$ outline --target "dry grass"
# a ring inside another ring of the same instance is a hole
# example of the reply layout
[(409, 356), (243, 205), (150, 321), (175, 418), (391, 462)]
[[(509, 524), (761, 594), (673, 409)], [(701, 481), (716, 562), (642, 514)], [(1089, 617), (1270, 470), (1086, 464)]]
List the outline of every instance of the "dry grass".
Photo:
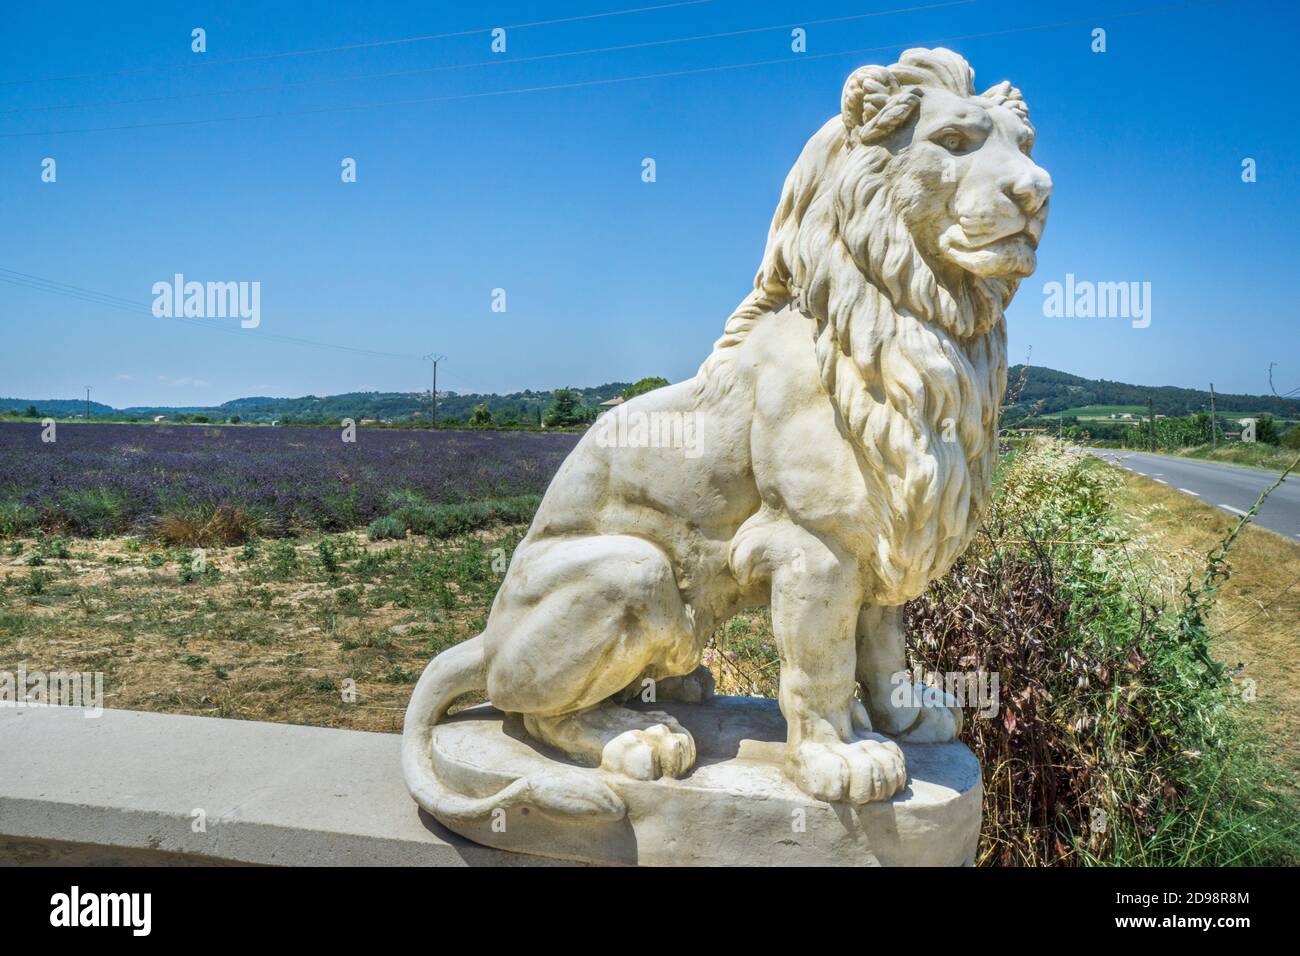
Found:
[[(500, 577), (493, 569), (493, 548), (511, 551), (521, 532), (515, 528), (443, 541), (367, 542), (361, 534), (206, 550), (206, 571), (196, 572), (190, 551), (152, 547), (133, 539), (77, 541), (67, 545), (68, 558), (40, 557), (36, 541), (7, 542), (0, 560), (0, 670), (103, 671), (107, 707), (397, 732), (415, 680), (428, 660), (441, 649), (479, 632)], [(355, 703), (344, 699), (348, 680), (355, 682)]]
[[(1255, 681), (1259, 701), (1272, 724), (1267, 738), (1285, 764), (1300, 769), (1300, 545), (1265, 529), (1248, 526), (1228, 557), (1233, 574), (1219, 593), (1208, 620), (1222, 659), (1241, 668), (1235, 682)], [(1118, 509), (1125, 516), (1137, 540), (1134, 551), (1142, 554), (1164, 580), (1181, 580), (1202, 573), (1207, 555), (1237, 523), (1237, 518), (1158, 482), (1124, 472), (1125, 483)]]
[(197, 546), (230, 545), (242, 543), (254, 537), (257, 530), (255, 520), (241, 508), (227, 506), (220, 506), (204, 517), (176, 514), (163, 515), (157, 522), (157, 535), (164, 544), (175, 546)]

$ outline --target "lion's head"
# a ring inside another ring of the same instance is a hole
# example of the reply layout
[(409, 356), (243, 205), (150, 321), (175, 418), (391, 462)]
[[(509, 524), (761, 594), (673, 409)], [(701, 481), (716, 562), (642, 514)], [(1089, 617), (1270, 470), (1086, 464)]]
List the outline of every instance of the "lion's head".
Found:
[(895, 65), (861, 67), (850, 76), (842, 92), (841, 112), (811, 138), (787, 179), (755, 285), (766, 296), (785, 292), (821, 319), (833, 285), (848, 265), (837, 253), (846, 254), (859, 274), (885, 292), (895, 307), (934, 322), (960, 337), (983, 333), (996, 324), (1021, 279), (1033, 272), (1052, 185), (1049, 175), (1029, 158), (1035, 134), (1022, 96), (1006, 81), (976, 96), (970, 65), (951, 50), (907, 50)]
[(912, 49), (892, 65), (856, 69), (844, 86), (840, 111), (811, 138), (787, 177), (752, 293), (737, 309), (701, 372), (701, 388), (720, 387), (731, 355), (754, 324), (790, 305), (816, 320), (815, 350), (823, 382), (863, 460), (865, 476), (879, 487), (879, 592), (895, 602), (908, 599), (964, 549), (986, 500), (996, 447), (996, 417), (1006, 384), (1004, 311), (1022, 278), (1032, 273), (1051, 190), (1050, 176), (1030, 159), (1034, 134), (1021, 93), (1005, 81), (977, 96), (973, 71), (962, 57), (946, 49)]
[[(961, 58), (947, 50), (911, 51), (891, 68), (867, 67), (854, 72), (843, 89), (842, 116), (847, 151), (864, 150), (859, 160), (879, 176), (894, 213), (904, 222), (924, 259), (952, 285), (963, 280), (963, 273), (982, 278), (1017, 280), (1032, 273), (1052, 185), (1049, 175), (1030, 158), (1035, 134), (1019, 91), (1005, 81), (979, 97), (974, 94), (972, 69)], [(853, 179), (858, 171), (846, 167), (842, 175)]]

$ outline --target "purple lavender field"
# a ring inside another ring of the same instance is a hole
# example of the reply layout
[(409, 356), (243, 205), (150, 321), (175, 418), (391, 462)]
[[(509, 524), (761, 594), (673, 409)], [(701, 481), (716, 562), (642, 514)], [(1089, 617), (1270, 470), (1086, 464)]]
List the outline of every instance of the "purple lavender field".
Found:
[(203, 517), (219, 509), (238, 509), (254, 521), (259, 533), (273, 535), (313, 530), (334, 531), (361, 526), (403, 505), (452, 505), (541, 494), (580, 435), (560, 433), (444, 431), (358, 429), (355, 444), (342, 442), (338, 428), (304, 428), (59, 424), (55, 443), (42, 443), (39, 423), (0, 423), (0, 536), (44, 530), (91, 536), (124, 533), (151, 533), (165, 516)]

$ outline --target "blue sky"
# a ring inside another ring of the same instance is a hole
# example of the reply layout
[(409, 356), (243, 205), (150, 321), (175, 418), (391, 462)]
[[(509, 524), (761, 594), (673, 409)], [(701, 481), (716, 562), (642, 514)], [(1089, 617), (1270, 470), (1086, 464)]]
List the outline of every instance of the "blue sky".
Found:
[[(906, 45), (948, 45), (971, 60), (981, 89), (1007, 78), (1025, 91), (1039, 135), (1034, 157), (1053, 174), (1056, 189), (1036, 275), (1025, 283), (1009, 314), (1010, 357), (1097, 378), (1263, 393), (1273, 360), (1280, 392), (1300, 383), (1295, 290), (1298, 202), (1294, 4), (1132, 1), (1067, 4), (977, 0), (816, 25), (815, 20), (920, 7), (916, 0), (786, 3), (721, 0), (525, 28), (519, 24), (658, 5), (657, 0), (459, 4), (395, 3), (5, 4), (0, 20), (0, 267), (131, 300), (131, 312), (0, 281), (0, 395), (42, 398), (92, 395), (111, 404), (210, 404), (249, 394), (291, 395), (428, 388), (427, 351), (443, 352), (439, 388), (493, 392), (692, 374), (751, 283), (783, 177), (809, 135), (837, 109), (841, 83), (856, 65), (891, 62)], [(223, 332), (151, 317), (151, 285), (180, 271), (190, 279), (261, 282), (261, 326), (241, 331), (234, 320), (207, 320)], [(1069, 273), (1086, 280), (1151, 282), (1152, 324), (1140, 330), (1121, 320), (1043, 317), (1043, 285)], [(782, 29), (571, 56), (556, 54), (784, 25)], [(292, 56), (274, 54), (463, 31), (460, 36)], [(395, 354), (391, 357), (289, 344), (278, 335)], [(807, 53), (791, 53), (790, 24), (807, 24)], [(490, 51), (492, 26), (507, 26), (505, 54)], [(340, 182), (342, 158), (356, 158), (358, 182)], [(207, 30), (207, 54), (190, 52), (193, 27)], [(1091, 28), (1107, 29), (1106, 53), (1091, 52)], [(1244, 157), (1257, 160), (1258, 182), (1240, 181)], [(43, 158), (57, 160), (57, 182), (41, 182)], [(657, 182), (642, 182), (642, 158), (655, 159)], [(492, 289), (505, 289), (507, 312), (491, 311)]]

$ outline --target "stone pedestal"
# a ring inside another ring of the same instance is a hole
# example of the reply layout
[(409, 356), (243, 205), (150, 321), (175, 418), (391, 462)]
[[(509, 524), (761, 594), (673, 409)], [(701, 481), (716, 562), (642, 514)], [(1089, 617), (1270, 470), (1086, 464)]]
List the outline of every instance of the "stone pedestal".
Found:
[[(476, 822), (441, 820), (449, 829), (482, 845), (523, 853), (591, 863), (657, 865), (883, 865), (971, 865), (978, 845), (982, 792), (980, 770), (974, 755), (961, 743), (902, 745), (908, 769), (907, 786), (890, 800), (858, 806), (820, 802), (802, 793), (781, 773), (787, 727), (774, 700), (720, 697), (698, 705), (659, 701), (653, 708), (671, 713), (693, 734), (700, 754), (696, 768), (685, 779), (645, 782), (609, 775), (603, 778), (626, 802), (627, 816), (614, 822), (554, 818), (522, 806)], [(568, 760), (529, 738), (517, 721), (485, 704), (451, 717), (434, 728), (432, 742), (435, 770), (444, 782), (467, 795), (488, 796), (516, 778)]]

